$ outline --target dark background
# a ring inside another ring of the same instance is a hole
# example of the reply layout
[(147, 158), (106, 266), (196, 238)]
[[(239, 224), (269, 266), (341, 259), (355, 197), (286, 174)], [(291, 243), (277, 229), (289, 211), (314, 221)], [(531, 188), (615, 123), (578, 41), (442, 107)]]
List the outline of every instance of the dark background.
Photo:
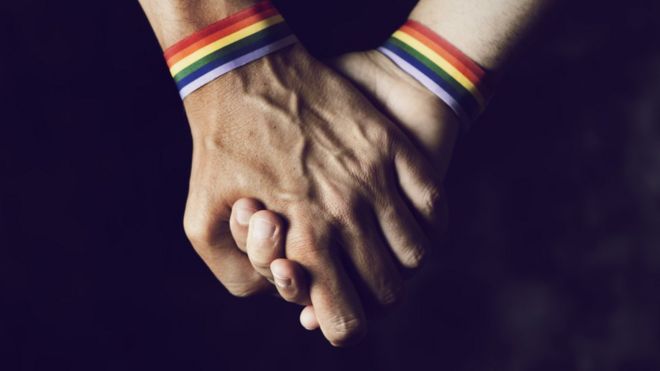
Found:
[[(0, 370), (338, 370), (660, 370), (660, 31), (658, 2), (632, 0), (624, 2), (586, 0), (560, 3), (546, 17), (508, 67), (487, 113), (458, 147), (447, 181), (452, 212), (450, 241), (410, 285), (408, 301), (389, 316), (372, 321), (369, 337), (356, 348), (340, 350), (329, 347), (318, 332), (309, 334), (297, 324), (298, 308), (269, 297), (237, 300), (226, 293), (189, 246), (181, 227), (192, 144), (181, 105), (152, 33), (136, 1), (25, 1), (3, 1), (0, 6), (0, 121)], [(348, 48), (374, 46), (400, 22), (413, 1), (296, 1), (277, 2), (305, 41), (325, 47), (314, 50), (327, 55)]]

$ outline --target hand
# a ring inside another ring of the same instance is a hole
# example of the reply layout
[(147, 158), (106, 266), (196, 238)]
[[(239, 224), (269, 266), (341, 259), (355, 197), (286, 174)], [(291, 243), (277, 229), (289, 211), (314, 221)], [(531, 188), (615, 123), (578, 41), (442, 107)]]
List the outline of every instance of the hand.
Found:
[(443, 181), (450, 163), (460, 124), (457, 117), (449, 107), (427, 89), (402, 70), (380, 52), (373, 50), (371, 51), (350, 53), (329, 61), (329, 65), (353, 83), (385, 114), (404, 132), (420, 151), (426, 155), (436, 170), (440, 180)]
[[(357, 85), (365, 94), (373, 100), (375, 105), (392, 117), (409, 136), (429, 158), (439, 174), (444, 178), (451, 156), (459, 125), (456, 117), (446, 105), (393, 64), (390, 60), (377, 51), (369, 51), (345, 55), (329, 62), (338, 72), (344, 75)], [(266, 219), (276, 224), (279, 230), (285, 228), (274, 212), (265, 209), (254, 199), (245, 198), (236, 202), (232, 208), (231, 223), (232, 234), (238, 246), (254, 261), (264, 268), (270, 264), (270, 271), (260, 269), (268, 279), (275, 283), (280, 295), (287, 301), (307, 306), (301, 314), (301, 322), (305, 328), (314, 329), (318, 327), (313, 307), (309, 304), (306, 281), (303, 270), (294, 260), (284, 259), (284, 248), (279, 240), (271, 243), (255, 242), (255, 238), (249, 238), (250, 232), (258, 220)], [(430, 237), (436, 237), (444, 231), (447, 222), (446, 207), (443, 207), (439, 217), (434, 224), (425, 230)], [(240, 223), (236, 215), (241, 215)]]
[[(287, 231), (273, 223), (264, 223), (259, 235), (270, 241), (286, 240), (286, 256), (300, 264), (309, 276), (309, 296), (324, 335), (335, 345), (346, 344), (364, 331), (365, 321), (358, 289), (383, 306), (396, 300), (402, 288), (397, 263), (410, 269), (419, 266), (428, 248), (428, 241), (417, 220), (432, 224), (442, 203), (440, 187), (432, 166), (413, 146), (399, 128), (382, 115), (347, 82), (313, 59), (298, 45), (262, 59), (222, 77), (191, 95), (185, 102), (194, 142), (193, 163), (184, 226), (193, 246), (218, 278), (232, 294), (243, 296), (267, 289), (270, 267), (262, 261), (251, 261), (235, 246), (228, 229), (231, 207), (238, 199), (249, 196), (259, 199), (269, 209), (285, 217), (288, 224)], [(350, 280), (346, 270), (356, 271), (360, 280)]]

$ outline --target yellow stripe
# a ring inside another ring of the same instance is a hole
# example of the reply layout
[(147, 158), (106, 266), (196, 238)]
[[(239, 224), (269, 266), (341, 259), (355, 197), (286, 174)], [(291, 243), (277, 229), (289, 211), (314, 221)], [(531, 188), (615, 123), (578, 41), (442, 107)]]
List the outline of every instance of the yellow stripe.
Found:
[(457, 81), (465, 88), (472, 93), (483, 108), (485, 106), (485, 102), (481, 94), (475, 85), (467, 77), (441, 56), (433, 50), (422, 43), (410, 35), (398, 29), (392, 36), (413, 48), (437, 65), (441, 68)]
[(173, 77), (181, 71), (202, 58), (220, 49), (241, 39), (245, 38), (274, 25), (283, 22), (283, 17), (278, 14), (260, 21), (215, 41), (197, 50), (174, 64), (170, 69), (171, 74)]

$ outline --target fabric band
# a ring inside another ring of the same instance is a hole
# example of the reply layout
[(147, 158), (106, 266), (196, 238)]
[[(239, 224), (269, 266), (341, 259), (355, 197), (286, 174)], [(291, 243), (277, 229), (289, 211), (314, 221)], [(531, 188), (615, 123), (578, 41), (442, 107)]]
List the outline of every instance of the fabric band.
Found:
[(437, 96), (453, 110), (465, 125), (469, 126), (486, 107), (486, 97), (484, 84), (485, 70), (447, 41), (420, 23), (413, 20), (409, 20), (391, 36), (379, 50), (399, 67), (419, 82)]
[(295, 43), (297, 40), (280, 14), (269, 1), (264, 1), (210, 25), (173, 45), (165, 50), (164, 55), (171, 74), (174, 79), (182, 99), (191, 93), (226, 73)]

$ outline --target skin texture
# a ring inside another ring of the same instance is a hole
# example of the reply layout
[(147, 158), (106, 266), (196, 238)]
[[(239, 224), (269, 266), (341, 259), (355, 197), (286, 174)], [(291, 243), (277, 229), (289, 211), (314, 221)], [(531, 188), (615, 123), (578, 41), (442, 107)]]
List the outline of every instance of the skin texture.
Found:
[[(450, 162), (459, 122), (449, 108), (381, 54), (374, 51), (345, 54), (329, 63), (340, 73), (348, 78), (368, 96), (380, 110), (392, 118), (429, 159), (440, 177), (444, 178)], [(548, 3), (544, 0), (497, 0), (486, 3), (476, 0), (420, 0), (410, 17), (426, 25), (447, 39), (478, 63), (489, 69), (499, 68), (521, 37)], [(280, 294), (285, 300), (304, 305), (300, 318), (302, 326), (310, 330), (318, 327), (314, 309), (305, 295), (306, 285), (300, 268), (294, 260), (278, 259), (271, 264), (271, 269), (277, 269), (284, 280), (290, 282), (286, 288), (277, 287)], [(268, 248), (273, 252), (272, 259), (281, 258), (285, 253), (283, 246), (275, 244)], [(256, 207), (259, 212), (254, 218), (276, 218), (275, 212)], [(439, 225), (427, 227), (427, 231), (444, 231), (445, 216), (437, 219)], [(245, 227), (232, 230), (234, 238), (238, 240), (249, 231)], [(248, 255), (255, 254), (256, 249), (248, 243), (245, 249)], [(240, 207), (242, 201), (256, 204), (254, 200), (243, 199), (236, 206)]]
[[(271, 281), (285, 300), (305, 305), (300, 322), (309, 329), (319, 326), (332, 345), (349, 345), (365, 331), (364, 302), (387, 306), (399, 300), (402, 289), (400, 268), (417, 268), (427, 253), (429, 241), (445, 222), (441, 183), (449, 163), (457, 131), (455, 119), (441, 103), (376, 53), (358, 53), (333, 61), (336, 68), (354, 82), (353, 86), (311, 58), (301, 47), (297, 46), (272, 55), (229, 74), (199, 90), (185, 102), (194, 142), (193, 164), (184, 227), (194, 247), (221, 282), (233, 295), (244, 296), (268, 289)], [(141, 1), (161, 45), (165, 47), (185, 35), (254, 2), (240, 1)], [(520, 28), (520, 19), (535, 7), (524, 8), (509, 0), (498, 0), (499, 7), (475, 7), (490, 10), (476, 17), (492, 27), (509, 6), (508, 24)], [(457, 12), (436, 13), (438, 0), (423, 0), (411, 17), (433, 26), (449, 13), (465, 21), (464, 3), (447, 1)], [(479, 62), (478, 53), (471, 54), (474, 40), (484, 41), (481, 37), (451, 40)], [(494, 32), (503, 45), (491, 49), (502, 55), (513, 38), (509, 32)], [(357, 91), (356, 86), (371, 96), (371, 103)]]
[[(350, 80), (373, 101), (376, 106), (396, 123), (425, 155), (433, 166), (435, 173), (443, 179), (448, 167), (459, 127), (458, 120), (446, 105), (411, 78), (380, 53), (375, 51), (347, 54), (328, 63), (338, 72)], [(319, 327), (314, 308), (310, 304), (304, 270), (296, 261), (289, 256), (282, 241), (273, 241), (269, 244), (256, 244), (248, 237), (253, 226), (258, 220), (267, 219), (276, 224), (278, 228), (286, 228), (275, 212), (266, 209), (255, 199), (245, 198), (236, 202), (232, 208), (232, 234), (238, 245), (249, 257), (251, 261), (260, 260), (260, 266), (253, 265), (254, 269), (273, 282), (273, 271), (278, 272), (283, 280), (288, 280), (288, 286), (274, 285), (281, 297), (287, 301), (305, 306), (301, 314), (300, 322), (306, 329), (313, 330)], [(429, 219), (430, 223), (424, 223), (425, 234), (435, 242), (441, 241), (446, 228), (447, 216), (446, 204), (442, 204), (437, 218)], [(399, 219), (415, 220), (418, 218), (414, 213), (397, 215)], [(239, 223), (236, 217), (240, 212), (249, 222)], [(264, 269), (270, 262), (270, 270)]]
[[(290, 300), (299, 301), (308, 296), (321, 329), (331, 344), (339, 346), (349, 344), (365, 332), (366, 325), (363, 304), (371, 302), (386, 306), (398, 300), (402, 288), (400, 267), (415, 268), (420, 265), (427, 251), (428, 240), (421, 225), (431, 225), (437, 217), (442, 194), (437, 177), (423, 153), (419, 152), (400, 129), (381, 113), (349, 82), (311, 57), (299, 44), (270, 55), (223, 76), (190, 95), (184, 102), (192, 133), (194, 148), (188, 200), (183, 226), (194, 248), (224, 286), (235, 296), (248, 296), (268, 289), (272, 279), (270, 265), (273, 256), (268, 251), (245, 255), (230, 234), (235, 223), (230, 220), (231, 205), (245, 196), (253, 197), (280, 216), (250, 221), (251, 231), (245, 237), (246, 244), (257, 246), (286, 246), (286, 256), (301, 265), (293, 274), (292, 283), (306, 282), (304, 291), (283, 293)], [(164, 48), (175, 38), (168, 33), (184, 33), (204, 26), (207, 19), (218, 20), (226, 8), (203, 5), (199, 2), (188, 8), (162, 6), (146, 1), (144, 8)], [(237, 215), (236, 223), (246, 219)]]
[[(184, 221), (186, 233), (200, 255), (230, 292), (238, 296), (249, 295), (263, 288), (258, 273), (246, 281), (243, 273), (249, 270), (249, 262), (235, 247), (227, 229), (232, 204), (242, 196), (251, 195), (287, 219), (286, 256), (303, 265), (310, 278), (310, 296), (322, 329), (331, 342), (341, 345), (350, 334), (363, 332), (364, 315), (357, 290), (362, 290), (380, 304), (386, 305), (396, 301), (401, 290), (401, 279), (396, 264), (411, 268), (417, 267), (423, 258), (427, 243), (424, 233), (413, 217), (399, 219), (399, 215), (409, 215), (408, 202), (418, 205), (418, 214), (432, 220), (441, 195), (431, 167), (394, 124), (378, 113), (367, 100), (342, 79), (321, 65), (311, 67), (301, 47), (294, 47), (259, 61), (200, 90), (195, 99), (185, 100), (195, 145), (189, 195)], [(269, 263), (256, 256), (250, 256), (256, 272), (267, 272)], [(305, 82), (312, 80), (312, 76), (324, 87), (323, 94)], [(282, 228), (274, 228), (273, 241), (284, 238)], [(357, 282), (351, 282), (346, 269), (357, 272)], [(342, 258), (350, 262), (350, 268), (341, 263)], [(264, 70), (270, 78), (264, 84)], [(391, 258), (388, 245), (397, 261)]]

